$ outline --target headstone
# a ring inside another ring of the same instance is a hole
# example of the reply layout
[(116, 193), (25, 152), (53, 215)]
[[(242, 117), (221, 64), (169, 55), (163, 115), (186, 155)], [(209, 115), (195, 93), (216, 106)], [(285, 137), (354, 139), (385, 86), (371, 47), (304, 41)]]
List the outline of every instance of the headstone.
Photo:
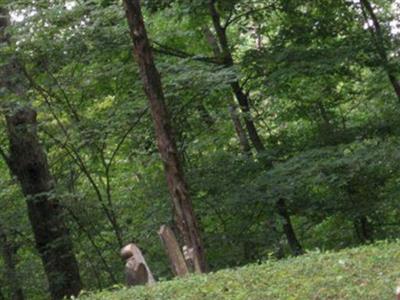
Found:
[(125, 269), (126, 282), (127, 286), (142, 285), (156, 283), (153, 276), (140, 250), (134, 243), (131, 243), (122, 248), (121, 253), (121, 257), (126, 260)]

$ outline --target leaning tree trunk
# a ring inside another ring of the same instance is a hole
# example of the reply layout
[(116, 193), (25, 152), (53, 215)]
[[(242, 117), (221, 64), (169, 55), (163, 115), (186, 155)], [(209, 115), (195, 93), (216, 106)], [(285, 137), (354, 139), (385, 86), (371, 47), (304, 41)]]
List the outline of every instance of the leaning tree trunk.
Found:
[(369, 24), (367, 28), (370, 28), (371, 35), (374, 42), (383, 67), (386, 72), (390, 82), (397, 97), (400, 102), (400, 84), (396, 76), (390, 67), (387, 50), (385, 46), (384, 34), (383, 34), (381, 26), (377, 16), (374, 11), (372, 6), (369, 0), (360, 0), (361, 6), (362, 11), (366, 22), (369, 23), (368, 17), (370, 17), (372, 21), (372, 29)]
[(48, 280), (50, 292), (52, 299), (62, 299), (66, 296), (77, 295), (81, 288), (81, 284), (77, 261), (74, 256), (72, 242), (68, 231), (64, 223), (63, 211), (54, 193), (54, 181), (50, 173), (46, 155), (41, 146), (37, 134), (37, 128), (36, 111), (30, 108), (24, 107), (10, 113), (6, 116), (7, 130), (10, 146), (8, 164), (14, 176), (16, 176), (21, 186), (22, 191), (26, 198), (29, 217), (33, 230), (37, 249), (41, 257)]
[[(253, 145), (257, 152), (262, 152), (266, 150), (259, 135), (251, 115), (249, 98), (243, 90), (239, 82), (240, 81), (234, 81), (230, 84), (233, 92), (237, 100), (244, 115), (245, 124), (248, 132), (249, 137)], [(231, 51), (229, 47), (228, 40), (226, 33), (226, 28), (223, 27), (221, 23), (220, 16), (215, 6), (216, 4), (216, 0), (209, 0), (209, 9), (213, 24), (220, 47), (221, 53), (221, 59), (226, 67), (230, 67), (234, 66), (234, 63)]]
[(195, 258), (203, 272), (206, 270), (206, 263), (203, 245), (201, 238), (197, 220), (194, 214), (190, 197), (178, 153), (174, 136), (166, 106), (160, 76), (155, 65), (151, 48), (148, 38), (141, 11), (140, 0), (124, 0), (125, 11), (134, 47), (134, 53), (140, 69), (140, 74), (144, 85), (144, 89), (148, 99), (154, 124), (158, 148), (163, 162), (169, 190), (173, 203), (177, 225), (184, 241), (187, 246), (193, 249)]
[[(249, 137), (254, 147), (258, 154), (262, 154), (265, 150), (265, 147), (260, 137), (251, 115), (249, 98), (240, 85), (239, 81), (235, 81), (231, 83), (231, 88), (240, 106), (243, 113), (244, 113), (245, 123)], [(225, 66), (230, 67), (234, 66), (234, 62), (226, 32), (226, 27), (222, 26), (220, 15), (216, 7), (217, 0), (208, 0), (208, 6), (213, 25), (219, 44), (221, 59)], [(289, 213), (284, 199), (279, 199), (276, 205), (276, 210), (283, 219), (284, 223), (284, 232), (288, 241), (289, 247), (294, 255), (300, 255), (303, 251), (301, 245), (296, 237), (294, 229), (292, 225)], [(261, 157), (261, 161), (267, 168), (271, 168), (273, 166), (271, 160)]]
[[(245, 131), (242, 125), (239, 114), (237, 113), (235, 105), (229, 104), (228, 108), (234, 127), (235, 131), (237, 135), (241, 150), (245, 154), (249, 154), (251, 150), (251, 147), (249, 142)], [(204, 26), (202, 31), (206, 39), (208, 44), (211, 48), (216, 59), (220, 59), (222, 56), (222, 52), (219, 45), (217, 40), (214, 35), (208, 27)]]

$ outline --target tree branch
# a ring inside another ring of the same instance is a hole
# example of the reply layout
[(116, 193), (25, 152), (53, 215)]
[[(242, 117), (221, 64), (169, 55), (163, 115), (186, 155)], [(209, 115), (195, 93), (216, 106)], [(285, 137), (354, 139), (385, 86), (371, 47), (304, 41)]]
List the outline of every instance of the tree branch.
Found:
[(228, 18), (223, 26), (224, 30), (225, 29), (234, 23), (238, 21), (242, 18), (244, 17), (252, 14), (258, 12), (273, 8), (275, 7), (271, 5), (271, 6), (255, 9), (245, 12), (236, 16), (237, 17), (232, 18), (230, 17)]
[(196, 55), (177, 49), (161, 44), (157, 42), (153, 41), (153, 44), (157, 46), (158, 47), (152, 47), (153, 51), (157, 53), (176, 57), (180, 58), (189, 59), (196, 61), (204, 62), (210, 64), (221, 65), (221, 63), (218, 58), (204, 56)]
[(145, 114), (148, 110), (148, 107), (143, 108), (138, 114), (138, 116), (134, 123), (133, 123), (122, 137), (121, 139), (112, 153), (108, 163), (107, 166), (107, 170), (109, 169), (116, 155), (126, 139), (135, 126), (139, 123), (141, 119)]

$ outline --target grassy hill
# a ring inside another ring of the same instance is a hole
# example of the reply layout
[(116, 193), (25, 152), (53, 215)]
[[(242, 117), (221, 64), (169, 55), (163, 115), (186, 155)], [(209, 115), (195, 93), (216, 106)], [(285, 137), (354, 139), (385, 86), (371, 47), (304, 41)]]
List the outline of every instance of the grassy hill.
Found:
[(133, 299), (137, 300), (164, 299), (185, 299), (189, 300), (204, 299), (218, 300), (223, 299), (252, 299), (256, 300), (265, 299), (297, 299), (301, 300), (312, 299), (375, 299), (380, 300), (395, 299), (394, 291), (400, 277), (400, 242), (392, 243), (381, 242), (374, 245), (345, 250), (334, 253), (321, 253), (313, 252), (297, 258), (291, 258), (279, 261), (270, 261), (260, 264), (255, 264), (236, 269), (229, 269), (205, 275), (173, 280), (159, 283), (151, 287), (138, 287), (116, 291), (108, 291), (82, 296), (84, 300), (116, 300)]

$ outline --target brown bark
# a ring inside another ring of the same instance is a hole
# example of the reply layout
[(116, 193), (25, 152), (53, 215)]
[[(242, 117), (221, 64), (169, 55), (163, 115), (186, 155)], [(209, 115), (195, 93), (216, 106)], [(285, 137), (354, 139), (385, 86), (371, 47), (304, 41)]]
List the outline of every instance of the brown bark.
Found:
[(156, 134), (158, 149), (163, 162), (168, 186), (174, 208), (176, 221), (184, 242), (189, 248), (193, 248), (195, 253), (195, 258), (201, 267), (203, 273), (206, 269), (206, 263), (203, 245), (201, 238), (197, 220), (194, 214), (190, 197), (178, 153), (174, 136), (166, 106), (160, 76), (154, 62), (152, 51), (147, 35), (144, 23), (139, 0), (124, 0), (125, 11), (134, 47), (134, 51), (135, 57), (140, 69), (140, 74), (144, 85), (144, 89), (148, 99)]
[(389, 63), (388, 54), (385, 45), (384, 35), (378, 18), (375, 13), (371, 4), (368, 0), (360, 0), (364, 17), (366, 22), (368, 22), (368, 16), (372, 19), (373, 28), (370, 28), (370, 31), (379, 55), (382, 62), (383, 67), (385, 70), (392, 86), (399, 101), (400, 101), (400, 84), (396, 76), (391, 69)]
[(63, 211), (54, 193), (54, 181), (50, 173), (46, 155), (39, 142), (36, 129), (37, 128), (36, 113), (32, 108), (21, 108), (6, 116), (7, 130), (10, 146), (10, 155), (8, 163), (12, 173), (18, 180), (27, 203), (29, 217), (33, 230), (37, 249), (41, 257), (48, 280), (50, 292), (52, 299), (62, 299), (66, 296), (77, 295), (81, 288), (81, 284), (77, 262), (74, 256), (72, 242), (68, 231), (64, 223)]
[(15, 255), (16, 250), (15, 245), (11, 242), (6, 234), (2, 228), (0, 228), (0, 242), (2, 255), (5, 267), (5, 275), (9, 284), (11, 292), (11, 300), (23, 300), (25, 299), (24, 295), (18, 276), (16, 268)]

